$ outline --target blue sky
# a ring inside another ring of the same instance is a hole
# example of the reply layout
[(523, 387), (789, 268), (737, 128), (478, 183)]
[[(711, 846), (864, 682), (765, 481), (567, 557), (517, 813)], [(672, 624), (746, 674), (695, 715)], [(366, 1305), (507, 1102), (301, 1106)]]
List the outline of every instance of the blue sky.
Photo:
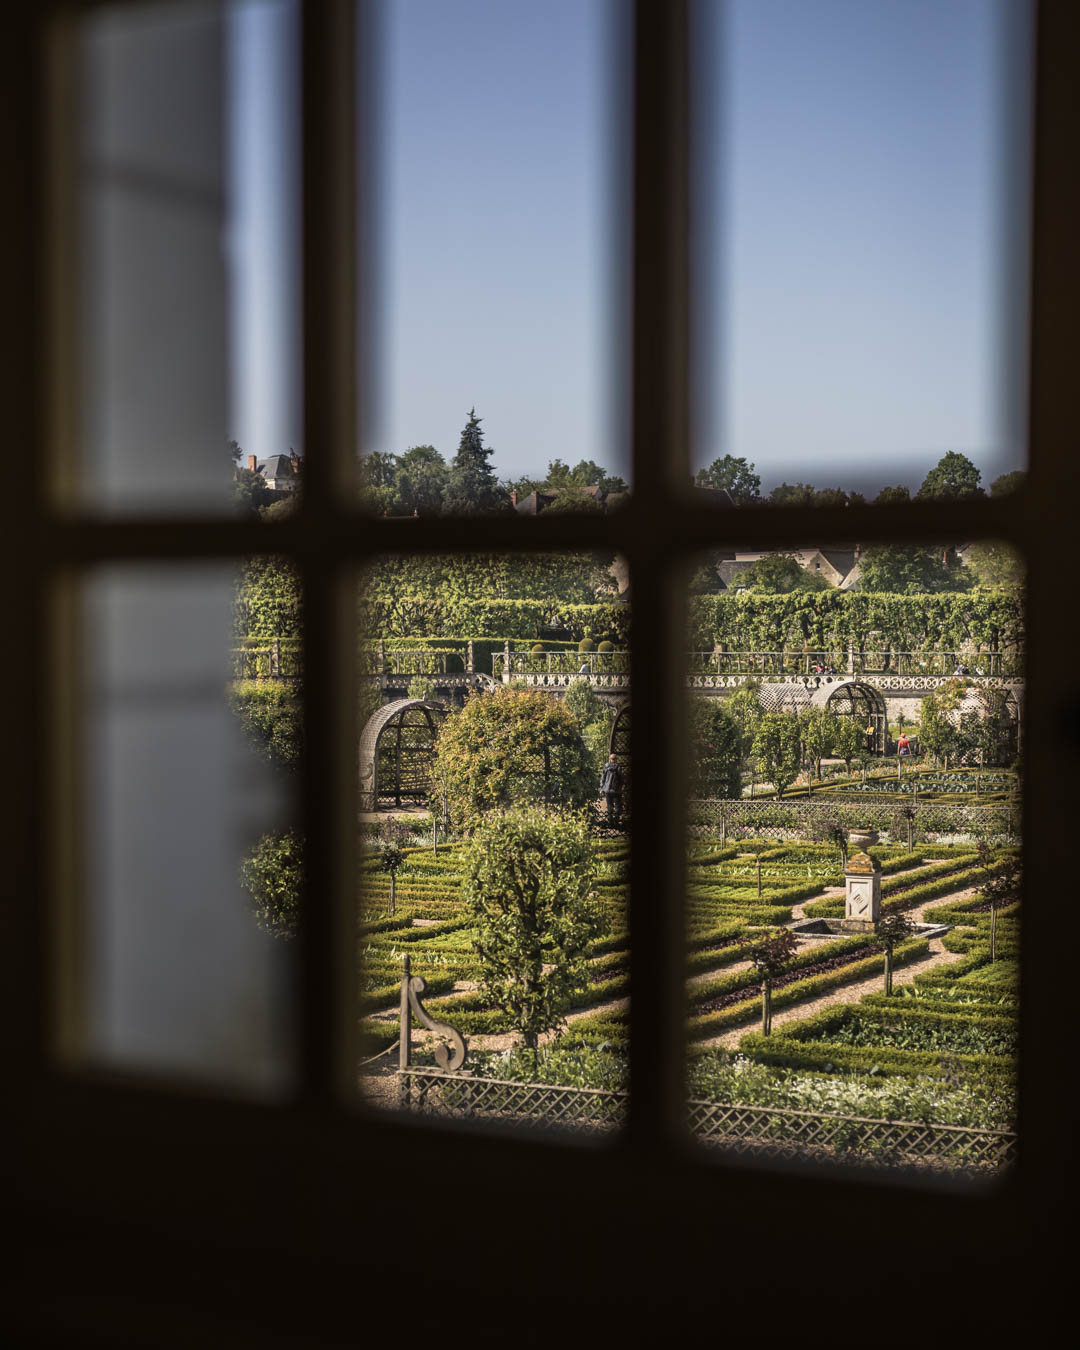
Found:
[[(1015, 180), (1007, 130), (1025, 128), (1023, 92), (1006, 74), (1023, 63), (1015, 0), (727, 0), (697, 42), (709, 80), (702, 111), (703, 181), (712, 181), (699, 217), (697, 295), (705, 321), (696, 463), (727, 452), (753, 459), (767, 489), (783, 478), (868, 489), (898, 481), (914, 485), (947, 449), (969, 453), (989, 479), (1022, 463), (1022, 305), (1016, 301), (1026, 204)], [(470, 407), (476, 405), (503, 475), (542, 471), (549, 458), (592, 458), (625, 472), (615, 415), (616, 365), (624, 341), (615, 261), (628, 214), (619, 187), (609, 52), (614, 18), (627, 10), (609, 0), (395, 0), (384, 8), (380, 107), (378, 396), (363, 447), (397, 451), (426, 442), (451, 455)], [(243, 448), (261, 455), (300, 444), (298, 401), (288, 353), (296, 316), (295, 286), (267, 282), (286, 275), (295, 240), (295, 162), (288, 151), (290, 19), (279, 5), (246, 3), (235, 12), (230, 59), (234, 202), (234, 422)]]

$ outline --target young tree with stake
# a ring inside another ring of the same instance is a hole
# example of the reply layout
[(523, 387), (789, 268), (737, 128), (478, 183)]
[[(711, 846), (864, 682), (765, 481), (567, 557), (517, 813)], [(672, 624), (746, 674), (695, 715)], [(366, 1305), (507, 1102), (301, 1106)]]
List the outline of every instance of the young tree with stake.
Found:
[(885, 972), (884, 991), (887, 997), (892, 994), (893, 982), (893, 959), (896, 948), (915, 933), (915, 926), (905, 913), (892, 913), (883, 917), (870, 935), (870, 941), (884, 951), (885, 961)]
[(772, 1014), (771, 999), (773, 981), (786, 970), (797, 950), (797, 939), (789, 929), (775, 931), (751, 949), (749, 953), (750, 961), (761, 980), (762, 1002), (762, 1034), (768, 1036), (771, 1031)]

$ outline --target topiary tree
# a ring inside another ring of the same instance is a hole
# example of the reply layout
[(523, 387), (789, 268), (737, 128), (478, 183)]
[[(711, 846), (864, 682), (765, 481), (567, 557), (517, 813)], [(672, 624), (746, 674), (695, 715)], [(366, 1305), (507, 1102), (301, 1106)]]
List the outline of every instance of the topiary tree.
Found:
[(600, 920), (593, 893), (596, 863), (585, 816), (533, 807), (490, 814), (480, 820), (463, 856), (463, 896), (477, 929), (474, 944), (485, 992), (508, 1015), (526, 1047), (535, 1053), (541, 1034), (560, 1026), (567, 997), (588, 986), (587, 945), (599, 930)]
[(978, 861), (985, 878), (980, 888), (983, 897), (990, 902), (990, 962), (996, 961), (996, 938), (998, 909), (1003, 905), (1011, 904), (1020, 898), (1021, 870), (1019, 859), (1008, 853), (996, 860), (987, 840), (979, 840), (977, 845)]
[(890, 913), (882, 918), (875, 929), (869, 936), (871, 943), (883, 949), (885, 957), (885, 968), (884, 991), (887, 996), (892, 995), (893, 983), (892, 961), (896, 947), (913, 935), (916, 929), (914, 924), (905, 913)]
[(504, 685), (492, 692), (473, 695), (461, 710), (446, 717), (437, 742), (434, 778), (444, 785), (450, 815), (455, 827), (471, 829), (485, 812), (518, 805), (543, 804), (581, 810), (598, 796), (592, 760), (574, 715), (555, 696), (531, 689)]
[(405, 845), (411, 834), (408, 826), (394, 819), (386, 819), (380, 823), (377, 837), (379, 846), (378, 867), (390, 876), (390, 891), (387, 909), (387, 914), (392, 917), (396, 912), (396, 881), (398, 872), (407, 866), (408, 860)]
[(749, 960), (761, 980), (762, 1002), (762, 1035), (770, 1035), (772, 1014), (771, 1002), (772, 982), (787, 968), (796, 952), (798, 944), (794, 934), (788, 928), (774, 931), (749, 950)]

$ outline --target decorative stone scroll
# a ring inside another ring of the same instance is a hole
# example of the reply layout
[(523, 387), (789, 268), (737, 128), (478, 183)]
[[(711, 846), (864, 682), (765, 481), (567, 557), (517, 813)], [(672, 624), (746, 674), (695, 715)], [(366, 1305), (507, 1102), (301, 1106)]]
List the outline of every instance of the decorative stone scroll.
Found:
[(423, 1026), (444, 1039), (435, 1046), (434, 1057), (439, 1067), (448, 1072), (456, 1072), (464, 1066), (467, 1052), (464, 1039), (453, 1026), (434, 1020), (423, 1006), (419, 998), (426, 988), (425, 979), (410, 974), (410, 957), (406, 955), (403, 961), (403, 973), (400, 1010), (399, 1068), (410, 1068), (411, 1040), (411, 1018), (414, 1013)]

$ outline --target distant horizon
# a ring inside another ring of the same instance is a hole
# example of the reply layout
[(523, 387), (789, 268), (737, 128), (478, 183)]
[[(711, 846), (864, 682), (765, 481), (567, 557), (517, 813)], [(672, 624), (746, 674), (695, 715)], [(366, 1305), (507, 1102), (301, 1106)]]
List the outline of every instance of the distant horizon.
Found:
[[(838, 489), (848, 493), (861, 493), (870, 500), (887, 487), (907, 486), (913, 497), (930, 471), (950, 452), (946, 450), (939, 453), (914, 480), (895, 476), (880, 480), (863, 478), (854, 483), (834, 480), (816, 480), (803, 461), (797, 474), (772, 478), (764, 473), (759, 474), (762, 480), (761, 497), (764, 501), (780, 485), (805, 483), (817, 490)], [(526, 470), (507, 473), (500, 470), (496, 457), (497, 449), (492, 447), (492, 467), (500, 484), (525, 477), (543, 483), (547, 474), (548, 463), (538, 471)], [(966, 455), (980, 472), (980, 488), (988, 491), (993, 481), (1010, 473), (1027, 471), (1026, 464), (1017, 468), (1002, 468), (988, 473), (972, 455)], [(628, 481), (628, 491), (633, 491), (633, 481), (627, 479), (627, 474), (611, 467), (594, 454), (568, 459), (555, 455), (550, 462), (561, 458), (569, 469), (582, 459), (592, 460), (609, 475), (622, 477)], [(432, 446), (449, 465), (457, 451), (457, 446), (447, 453), (429, 440), (415, 445)], [(256, 455), (256, 459), (264, 461), (276, 454), (288, 455), (292, 449), (301, 460), (305, 452), (293, 446), (288, 449), (273, 451), (268, 455)], [(416, 446), (406, 446), (402, 451), (380, 451), (399, 457)], [(734, 456), (746, 459), (751, 472), (758, 473), (755, 463), (745, 456)], [(237, 439), (244, 461), (251, 452)]]

